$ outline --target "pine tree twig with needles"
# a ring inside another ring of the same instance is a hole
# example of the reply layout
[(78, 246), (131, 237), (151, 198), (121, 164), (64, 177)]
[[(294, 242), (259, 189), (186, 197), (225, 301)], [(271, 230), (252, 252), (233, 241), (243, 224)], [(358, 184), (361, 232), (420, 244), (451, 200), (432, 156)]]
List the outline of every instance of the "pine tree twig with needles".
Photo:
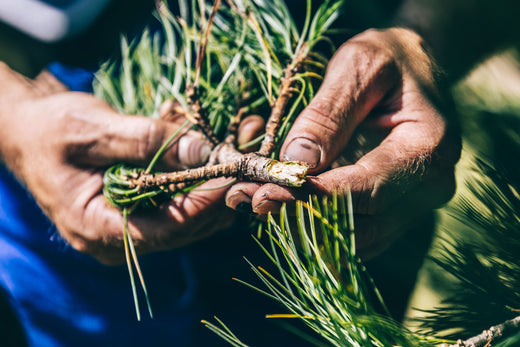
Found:
[[(298, 187), (306, 180), (307, 166), (297, 162), (278, 162), (275, 157), (296, 116), (311, 99), (324, 74), (327, 58), (314, 49), (317, 43), (325, 39), (325, 33), (338, 15), (342, 0), (325, 0), (314, 16), (311, 12), (311, 0), (306, 0), (307, 16), (302, 31), (298, 29), (283, 0), (267, 2), (260, 0), (216, 0), (212, 5), (203, 0), (180, 0), (180, 16), (175, 17), (161, 1), (157, 5), (157, 15), (163, 27), (161, 33), (152, 33), (146, 29), (137, 42), (129, 43), (123, 38), (121, 46), (122, 61), (104, 64), (96, 75), (95, 92), (123, 113), (160, 117), (160, 108), (171, 107), (166, 113), (184, 116), (187, 120), (163, 145), (147, 167), (140, 168), (121, 163), (107, 169), (104, 178), (104, 193), (109, 202), (123, 210), (124, 217), (138, 208), (147, 207), (152, 208), (163, 201), (196, 188), (203, 182), (213, 178), (226, 177)], [(168, 149), (172, 146), (190, 129), (201, 132), (213, 148), (207, 164), (197, 168), (172, 172), (157, 172), (156, 164)], [(237, 129), (245, 114), (266, 114), (266, 133), (248, 145), (262, 143), (259, 152), (243, 153), (236, 147)], [(146, 295), (146, 290), (132, 242), (125, 227), (124, 233), (125, 247), (137, 310), (138, 306), (132, 266), (133, 262)]]
[[(207, 21), (198, 28), (190, 28), (187, 23), (206, 17), (201, 14), (193, 14), (191, 19), (172, 21), (172, 15), (168, 13), (162, 21), (171, 20), (167, 24), (169, 31), (178, 31), (167, 35), (173, 42), (178, 35), (182, 45), (190, 45), (179, 50), (178, 43), (166, 43), (177, 56), (163, 58), (174, 63), (185, 61), (187, 66), (182, 69), (177, 68), (167, 74), (173, 74), (173, 83), (170, 98), (174, 96), (177, 106), (194, 127), (201, 131), (214, 148), (209, 164), (199, 168), (169, 173), (154, 173), (150, 166), (147, 170), (133, 169), (123, 170), (118, 166), (107, 171), (105, 190), (108, 199), (117, 206), (124, 206), (162, 194), (175, 194), (183, 191), (190, 184), (217, 177), (233, 177), (245, 180), (267, 182), (296, 187), (301, 186), (306, 178), (307, 168), (305, 164), (294, 162), (279, 162), (273, 158), (276, 145), (280, 146), (296, 114), (313, 97), (315, 80), (324, 73), (323, 58), (310, 49), (320, 40), (333, 19), (337, 14), (341, 1), (335, 0), (332, 5), (332, 11), (322, 9), (321, 14), (324, 18), (318, 18), (311, 22), (309, 11), (307, 25), (314, 24), (311, 36), (307, 27), (299, 37), (293, 23), (285, 28), (286, 23), (281, 23), (274, 29), (288, 32), (278, 32), (268, 28), (273, 25), (273, 20), (286, 21), (288, 10), (280, 0), (271, 6), (259, 1), (229, 1), (224, 15), (219, 16), (220, 1), (215, 2)], [(248, 95), (253, 105), (271, 108), (260, 150), (252, 154), (243, 154), (237, 149), (233, 140), (238, 125), (231, 120), (250, 110), (242, 106), (246, 101), (236, 96)], [(114, 89), (101, 71), (100, 93), (113, 99)], [(241, 37), (229, 37), (231, 24), (225, 22), (230, 15), (245, 30), (245, 34), (230, 32)], [(214, 130), (215, 123), (222, 125), (229, 124), (227, 139), (219, 139)], [(224, 62), (211, 60), (216, 55), (222, 53), (218, 50), (232, 51), (233, 60)], [(213, 115), (211, 120), (210, 101), (217, 102), (228, 114)], [(169, 83), (162, 79), (156, 83), (155, 100), (167, 93), (162, 84)], [(197, 56), (192, 67), (191, 46), (196, 45)], [(135, 67), (130, 66), (135, 57), (122, 58), (129, 66), (123, 72)], [(311, 71), (307, 67), (321, 66), (321, 72)], [(164, 70), (159, 58), (156, 71)], [(269, 22), (259, 19), (270, 13)], [(219, 76), (221, 80), (214, 84), (211, 79)], [(131, 50), (125, 46), (124, 53), (131, 55)], [(281, 61), (290, 61), (285, 67), (281, 67)], [(131, 104), (138, 105), (143, 102), (132, 100)], [(135, 82), (127, 77), (126, 85)], [(134, 87), (128, 87), (122, 90), (139, 90)], [(236, 43), (236, 47), (228, 47), (230, 42)], [(271, 105), (267, 102), (276, 95)], [(245, 85), (253, 89), (242, 90)], [(245, 80), (258, 82), (246, 84)], [(323, 6), (330, 5), (331, 1), (327, 1)], [(259, 66), (260, 61), (269, 62)], [(224, 26), (214, 29), (223, 23), (228, 27)], [(129, 76), (128, 71), (121, 76)], [(134, 52), (140, 48), (140, 43)], [(200, 34), (193, 34), (198, 30)]]
[[(450, 212), (455, 218), (450, 225), (457, 233), (444, 238), (433, 254), (433, 262), (455, 278), (452, 293), (445, 298), (438, 307), (423, 311), (426, 315), (418, 319), (422, 332), (452, 339), (464, 336), (463, 340), (474, 335), (482, 341), (481, 331), (489, 331), (490, 326), (500, 322), (516, 322), (520, 305), (520, 262), (518, 257), (520, 246), (518, 229), (520, 201), (518, 191), (520, 184), (515, 172), (493, 163), (484, 157), (480, 157), (472, 168), (472, 175), (468, 176), (466, 183), (468, 191), (454, 199), (448, 207)], [(506, 335), (515, 333), (515, 329), (508, 323)], [(503, 338), (493, 336), (493, 345), (498, 345)], [(516, 326), (516, 335), (520, 333), (520, 327)], [(475, 341), (471, 339), (465, 341)]]

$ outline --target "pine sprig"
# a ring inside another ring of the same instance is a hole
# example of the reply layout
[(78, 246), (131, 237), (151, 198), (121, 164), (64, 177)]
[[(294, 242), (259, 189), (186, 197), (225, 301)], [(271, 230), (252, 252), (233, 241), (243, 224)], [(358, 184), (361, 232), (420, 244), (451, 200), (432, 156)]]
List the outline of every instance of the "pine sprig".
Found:
[[(123, 39), (121, 65), (106, 65), (99, 71), (95, 91), (125, 113), (141, 113), (156, 117), (161, 103), (172, 98), (179, 104), (180, 111), (216, 145), (218, 141), (223, 141), (229, 126), (238, 115), (260, 112), (269, 115), (266, 136), (253, 142), (263, 141), (259, 156), (275, 157), (296, 116), (314, 95), (315, 85), (323, 76), (326, 59), (310, 49), (324, 34), (330, 22), (322, 18), (324, 14), (335, 18), (341, 1), (337, 0), (327, 11), (321, 6), (317, 17), (312, 20), (309, 12), (306, 27), (316, 22), (311, 36), (307, 27), (299, 35), (283, 1), (273, 4), (257, 0), (229, 0), (212, 13), (212, 7), (202, 2), (189, 3), (185, 0), (181, 6), (184, 17), (175, 18), (164, 5), (159, 7), (158, 16), (163, 25), (164, 41), (153, 38), (147, 30), (137, 43), (128, 45)], [(107, 171), (105, 192), (112, 203), (141, 201), (143, 205), (149, 205), (151, 195), (165, 200), (185, 190), (188, 181), (198, 185), (201, 180), (188, 179), (190, 172), (181, 173), (186, 178), (165, 182), (156, 179), (153, 171), (147, 170), (147, 176), (135, 182), (135, 176), (141, 177), (143, 170), (127, 167), (123, 171), (119, 163), (117, 168)], [(269, 169), (270, 165), (250, 172), (264, 172), (259, 176), (241, 175), (225, 170), (218, 176), (227, 175), (256, 180), (270, 180), (277, 183), (291, 185), (301, 179), (278, 180)], [(294, 167), (284, 164), (288, 175), (295, 175)], [(261, 163), (256, 159), (248, 162)], [(213, 158), (223, 158), (214, 154)], [(284, 28), (283, 24), (291, 24)]]
[[(268, 158), (277, 156), (277, 152), (295, 117), (313, 96), (315, 81), (320, 79), (324, 72), (324, 58), (310, 49), (323, 35), (338, 9), (342, 0), (334, 0), (333, 11), (320, 11), (317, 20), (311, 20), (309, 12), (303, 34), (299, 35), (283, 1), (278, 0), (273, 3), (256, 0), (229, 0), (225, 4), (219, 0), (212, 5), (204, 1), (180, 0), (179, 5), (181, 17), (174, 17), (163, 2), (158, 5), (157, 15), (162, 24), (162, 35), (145, 30), (139, 40), (129, 44), (126, 39), (122, 39), (121, 48), (122, 57), (119, 62), (107, 63), (98, 71), (94, 91), (123, 113), (158, 117), (161, 105), (168, 100), (174, 100), (175, 112), (185, 116), (192, 124), (192, 128), (201, 131), (214, 146), (210, 164), (196, 169), (170, 173), (154, 172), (155, 164), (170, 145), (176, 142), (187, 128), (172, 136), (158, 152), (147, 168), (132, 167), (121, 162), (106, 171), (104, 192), (109, 202), (129, 212), (144, 206), (154, 207), (163, 201), (193, 189), (207, 179), (224, 176), (296, 186), (302, 185), (308, 168), (300, 163), (282, 163)], [(243, 155), (235, 148), (234, 137), (241, 115), (255, 112), (265, 110), (268, 125), (260, 153)], [(130, 250), (131, 239), (125, 238), (127, 246), (124, 250)], [(135, 258), (126, 257), (138, 269)], [(329, 16), (331, 20), (322, 20), (323, 14)]]
[(332, 346), (434, 346), (442, 341), (412, 333), (390, 318), (389, 314), (385, 314), (384, 303), (368, 273), (355, 252), (352, 203), (348, 198), (334, 196), (331, 200), (325, 198), (320, 201), (315, 197), (306, 202), (297, 202), (295, 219), (290, 219), (284, 205), (281, 210), (278, 222), (272, 215), (269, 216), (266, 233), (268, 239), (267, 243), (256, 240), (278, 273), (273, 273), (249, 263), (253, 272), (258, 276), (262, 285), (254, 285), (236, 280), (279, 303), (289, 311), (285, 313), (266, 315), (271, 319), (298, 319), (304, 322), (317, 338)]

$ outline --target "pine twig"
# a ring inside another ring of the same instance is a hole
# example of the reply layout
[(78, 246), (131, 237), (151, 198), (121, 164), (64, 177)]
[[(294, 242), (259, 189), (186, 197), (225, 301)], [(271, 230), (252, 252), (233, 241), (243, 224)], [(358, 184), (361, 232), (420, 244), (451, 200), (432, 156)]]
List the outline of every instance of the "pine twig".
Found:
[(284, 76), (281, 81), (280, 91), (278, 96), (274, 102), (270, 116), (266, 125), (265, 137), (258, 152), (259, 155), (266, 156), (270, 156), (275, 146), (277, 135), (281, 125), (284, 114), (292, 94), (293, 85), (295, 81), (294, 77), (298, 72), (298, 67), (306, 57), (306, 50), (302, 47), (293, 62), (284, 69)]
[(198, 126), (201, 131), (210, 142), (214, 146), (218, 145), (220, 141), (218, 139), (215, 135), (213, 130), (211, 126), (207, 120), (206, 114), (200, 103), (200, 99), (195, 86), (191, 84), (186, 90), (187, 99), (193, 114), (186, 113), (188, 119), (193, 123)]
[(211, 165), (182, 171), (156, 174), (150, 174), (144, 173), (132, 180), (131, 181), (132, 187), (138, 187), (141, 192), (155, 189), (160, 186), (162, 190), (169, 189), (170, 185), (175, 185), (179, 183), (194, 182), (221, 177), (232, 177), (263, 182), (267, 182), (296, 187), (301, 186), (305, 180), (307, 169), (306, 165), (295, 162), (283, 162), (261, 156), (255, 153), (243, 154), (234, 149), (233, 145), (229, 144), (224, 144), (215, 149), (218, 153), (218, 158), (217, 160), (220, 164)]
[[(195, 69), (195, 77), (193, 83), (186, 88), (186, 94), (188, 103), (193, 112), (191, 121), (195, 124), (198, 125), (201, 131), (215, 147), (220, 142), (215, 135), (211, 126), (208, 121), (204, 111), (201, 105), (199, 95), (197, 91), (203, 61), (206, 53), (206, 49), (214, 18), (217, 12), (221, 2), (221, 0), (216, 0), (209, 16), (205, 30), (201, 34), (202, 36), (197, 51), (197, 55)], [(205, 11), (200, 11), (203, 16)]]
[(520, 329), (520, 316), (519, 316), (500, 324), (492, 327), (478, 335), (470, 338), (464, 341), (460, 340), (455, 344), (448, 346), (451, 347), (484, 347), (489, 346), (492, 341), (505, 335), (511, 334), (513, 332), (518, 332)]

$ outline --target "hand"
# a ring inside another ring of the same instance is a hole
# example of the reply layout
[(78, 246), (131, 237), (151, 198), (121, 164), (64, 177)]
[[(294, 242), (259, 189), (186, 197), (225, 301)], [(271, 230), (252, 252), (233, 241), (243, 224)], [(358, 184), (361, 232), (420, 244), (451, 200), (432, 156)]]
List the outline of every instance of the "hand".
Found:
[[(31, 82), (2, 65), (0, 69), (2, 84), (0, 88), (0, 134), (2, 138), (0, 153), (5, 163), (34, 196), (38, 204), (53, 222), (64, 237), (75, 249), (90, 254), (102, 262), (109, 264), (119, 263), (124, 259), (122, 231), (123, 221), (121, 212), (108, 204), (102, 193), (104, 170), (110, 165), (121, 162), (146, 165), (166, 139), (179, 127), (177, 123), (122, 115), (113, 110), (109, 105), (89, 94), (70, 92), (50, 75)], [(130, 234), (140, 253), (179, 247), (193, 242), (229, 225), (231, 211), (224, 206), (225, 188), (212, 190), (194, 191), (162, 206), (150, 214), (132, 214), (129, 219)], [(170, 169), (198, 165), (204, 162), (209, 152), (206, 142), (194, 134), (187, 134), (165, 156), (161, 165)], [(213, 180), (200, 187), (206, 188), (222, 184), (223, 180)]]
[[(226, 204), (233, 208), (251, 206), (253, 212), (261, 215), (269, 212), (278, 213), (281, 203), (290, 203), (299, 198), (306, 199), (309, 193), (332, 195), (350, 189), (353, 197), (358, 252), (368, 258), (382, 252), (418, 216), (447, 201), (454, 192), (454, 165), (458, 159), (460, 150), (458, 136), (452, 134), (439, 108), (439, 95), (435, 81), (435, 66), (423, 49), (420, 37), (406, 29), (395, 28), (382, 31), (370, 30), (353, 37), (340, 48), (330, 62), (322, 85), (315, 97), (297, 119), (283, 145), (280, 154), (281, 160), (296, 160), (307, 162), (314, 177), (309, 177), (303, 189), (296, 190), (270, 184), (238, 183), (229, 190), (226, 197)], [(358, 141), (363, 136), (363, 142)]]

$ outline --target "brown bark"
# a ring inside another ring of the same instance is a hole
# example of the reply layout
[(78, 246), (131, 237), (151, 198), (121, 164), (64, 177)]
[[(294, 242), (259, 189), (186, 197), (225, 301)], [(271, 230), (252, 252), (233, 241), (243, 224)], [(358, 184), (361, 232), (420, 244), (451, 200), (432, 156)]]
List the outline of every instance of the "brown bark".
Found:
[(496, 339), (505, 336), (509, 335), (512, 333), (520, 331), (520, 316), (519, 316), (500, 324), (492, 327), (478, 335), (463, 341), (459, 340), (456, 344), (451, 345), (448, 347), (483, 347), (490, 346), (491, 342)]
[(166, 190), (177, 190), (180, 184), (192, 183), (219, 177), (235, 177), (239, 179), (274, 183), (286, 186), (296, 187), (300, 186), (304, 183), (308, 167), (306, 165), (298, 162), (282, 162), (261, 156), (255, 153), (244, 154), (239, 152), (230, 144), (222, 144), (215, 149), (214, 155), (216, 158), (217, 164), (175, 172), (152, 174), (141, 173), (138, 177), (131, 179), (131, 182), (134, 187), (139, 187), (139, 191), (147, 191), (159, 188)]
[(206, 137), (214, 146), (218, 145), (219, 141), (215, 135), (212, 128), (207, 119), (205, 112), (201, 107), (199, 97), (196, 91), (195, 86), (190, 86), (186, 89), (186, 93), (188, 98), (188, 102), (190, 106), (192, 113), (186, 116), (190, 121), (198, 126), (201, 131)]
[(265, 137), (258, 152), (261, 156), (270, 156), (275, 146), (276, 140), (276, 136), (281, 125), (282, 119), (285, 113), (286, 108), (292, 95), (292, 89), (294, 81), (293, 77), (298, 73), (298, 67), (306, 57), (305, 52), (305, 45), (302, 45), (298, 54), (292, 64), (288, 66), (284, 69), (284, 77), (282, 78), (278, 96), (273, 104), (271, 113), (266, 128)]

